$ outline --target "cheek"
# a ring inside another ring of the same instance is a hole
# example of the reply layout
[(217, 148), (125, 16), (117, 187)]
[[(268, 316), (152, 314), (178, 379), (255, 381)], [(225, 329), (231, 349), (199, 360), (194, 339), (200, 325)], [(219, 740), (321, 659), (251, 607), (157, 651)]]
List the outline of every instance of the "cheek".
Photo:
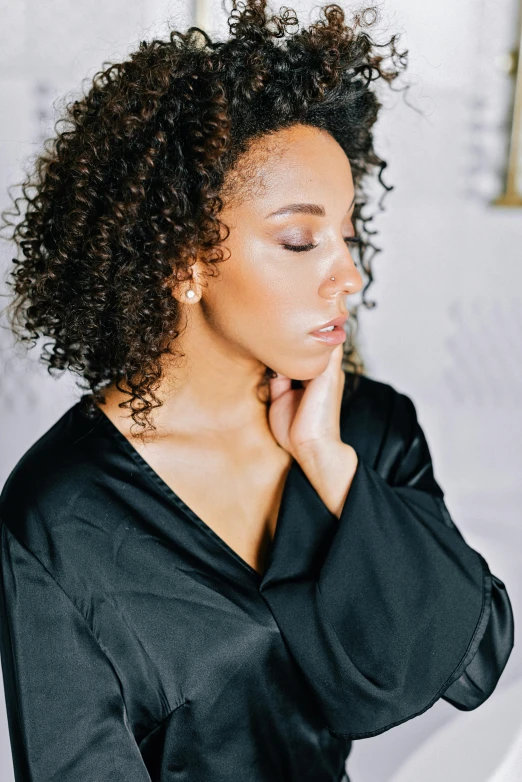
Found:
[(270, 318), (284, 317), (295, 310), (296, 302), (304, 293), (306, 282), (303, 275), (298, 274), (293, 264), (262, 242), (251, 241), (242, 245), (229, 246), (232, 254), (229, 260), (219, 266), (222, 284), (216, 290), (221, 289), (223, 299), (237, 315), (241, 313), (267, 317), (266, 327), (270, 326)]
[[(267, 266), (263, 269), (257, 268), (248, 275), (243, 275), (239, 281), (237, 291), (239, 305), (238, 316), (242, 321), (251, 323), (262, 337), (263, 333), (268, 339), (277, 336), (278, 340), (284, 340), (286, 334), (290, 339), (294, 333), (302, 331), (303, 313), (313, 313), (318, 308), (311, 303), (310, 281), (300, 279), (298, 275), (289, 273), (289, 267), (279, 269)], [(261, 324), (262, 332), (258, 331)]]
[(219, 276), (211, 281), (208, 292), (208, 299), (214, 320), (214, 325), (243, 342), (254, 340), (257, 345), (294, 344), (294, 339), (301, 339), (317, 321), (318, 315), (323, 309), (318, 293), (319, 282), (309, 262), (297, 255), (278, 251), (264, 242), (251, 239), (243, 243), (229, 243), (230, 258), (218, 266)]
[(245, 293), (258, 298), (260, 304), (267, 305), (271, 303), (288, 312), (294, 312), (300, 308), (310, 306), (317, 309), (317, 281), (312, 265), (300, 254), (274, 248), (273, 244), (252, 242), (244, 257), (248, 259), (238, 270), (240, 284), (245, 288)]

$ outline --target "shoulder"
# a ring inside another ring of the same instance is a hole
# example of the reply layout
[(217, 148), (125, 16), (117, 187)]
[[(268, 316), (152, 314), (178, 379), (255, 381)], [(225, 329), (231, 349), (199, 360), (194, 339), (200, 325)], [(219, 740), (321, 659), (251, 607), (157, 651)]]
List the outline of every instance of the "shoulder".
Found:
[(346, 379), (341, 411), (341, 424), (346, 428), (350, 427), (360, 430), (364, 429), (367, 437), (382, 443), (385, 438), (395, 438), (408, 441), (411, 437), (418, 424), (416, 408), (410, 396), (386, 382), (364, 375), (356, 375), (346, 372)]
[(427, 439), (418, 419), (416, 406), (409, 395), (398, 390), (391, 384), (362, 375), (357, 376), (353, 391), (351, 385), (352, 378), (347, 377), (345, 387), (349, 388), (344, 396), (341, 411), (341, 439), (352, 445), (364, 461), (394, 485), (414, 484), (442, 496), (442, 491), (434, 478), (432, 461)]
[(411, 399), (407, 393), (400, 391), (393, 385), (368, 375), (356, 375), (347, 371), (345, 372), (346, 378), (344, 400), (349, 403), (351, 399), (372, 406), (375, 413), (391, 413), (394, 406), (399, 405), (403, 405), (413, 411), (413, 404)]
[(57, 530), (63, 531), (65, 523), (71, 530), (77, 500), (95, 483), (98, 469), (96, 456), (90, 443), (83, 437), (84, 425), (78, 415), (78, 403), (66, 411), (21, 457), (10, 472), (0, 495), (0, 522), (25, 546), (34, 553), (50, 549), (54, 545)]

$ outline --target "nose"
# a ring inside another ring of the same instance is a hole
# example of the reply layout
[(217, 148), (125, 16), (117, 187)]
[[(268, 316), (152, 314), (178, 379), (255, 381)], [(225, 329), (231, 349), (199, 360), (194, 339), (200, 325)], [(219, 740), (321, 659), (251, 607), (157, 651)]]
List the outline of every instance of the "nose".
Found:
[(322, 286), (325, 290), (320, 292), (325, 297), (330, 298), (338, 294), (349, 295), (357, 293), (362, 289), (364, 282), (361, 275), (354, 262), (349, 250), (345, 244), (346, 250), (333, 266), (330, 267), (330, 273), (328, 278)]

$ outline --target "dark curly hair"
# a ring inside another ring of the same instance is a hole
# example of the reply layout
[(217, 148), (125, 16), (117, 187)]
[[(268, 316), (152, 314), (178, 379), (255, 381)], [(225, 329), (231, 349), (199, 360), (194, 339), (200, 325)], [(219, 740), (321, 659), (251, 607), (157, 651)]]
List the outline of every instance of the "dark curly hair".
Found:
[[(250, 178), (226, 175), (242, 170), (240, 164), (254, 139), (298, 123), (327, 130), (345, 151), (352, 168), (356, 197), (353, 222), (359, 235), (358, 262), (367, 279), (361, 303), (371, 308), (364, 295), (372, 281), (371, 258), (381, 250), (372, 243), (371, 217), (361, 214), (367, 202), (362, 183), (373, 171), (386, 192), (392, 189), (381, 178), (386, 164), (373, 149), (372, 127), (382, 106), (371, 84), (379, 78), (391, 85), (406, 66), (407, 51), (398, 52), (395, 35), (380, 45), (366, 31), (379, 19), (375, 7), (353, 12), (350, 25), (341, 6), (332, 3), (320, 8), (320, 18), (308, 27), (289, 31), (299, 23), (294, 11), (285, 7), (270, 16), (265, 0), (235, 1), (227, 21), (231, 35), (226, 41), (213, 41), (197, 26), (184, 33), (172, 30), (167, 40), (144, 41), (128, 59), (95, 74), (87, 94), (68, 103), (54, 138), (46, 141), (22, 187), (23, 196), (13, 199), (17, 211), (1, 213), (24, 257), (14, 260), (8, 283), (16, 293), (7, 308), (11, 329), (21, 341), (32, 342), (42, 335), (53, 339), (43, 346), (41, 357), (50, 371), (70, 369), (86, 381), (81, 403), (87, 416), (98, 414), (104, 387), (112, 382), (131, 397), (119, 406), (130, 407), (135, 424), (155, 429), (147, 414), (163, 403), (154, 393), (162, 377), (162, 354), (175, 354), (175, 338), (180, 334), (181, 306), (171, 292), (198, 256), (211, 270), (224, 259), (220, 245), (230, 232), (219, 219), (228, 180), (235, 183), (227, 197), (240, 197)], [(356, 309), (349, 320), (343, 367), (347, 374), (346, 393), (364, 368), (352, 339), (358, 323)], [(268, 384), (268, 367), (261, 385)], [(69, 126), (58, 132), (61, 121)]]

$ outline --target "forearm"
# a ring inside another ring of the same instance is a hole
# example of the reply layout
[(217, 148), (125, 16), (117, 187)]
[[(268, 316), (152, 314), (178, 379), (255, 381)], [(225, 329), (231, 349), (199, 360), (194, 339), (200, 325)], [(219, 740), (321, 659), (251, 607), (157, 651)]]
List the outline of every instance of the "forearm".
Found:
[(342, 442), (333, 445), (308, 451), (304, 454), (298, 455), (297, 461), (310, 482), (330, 512), (339, 518), (347, 497), (351, 484), (357, 468), (358, 460), (357, 454), (353, 447)]

